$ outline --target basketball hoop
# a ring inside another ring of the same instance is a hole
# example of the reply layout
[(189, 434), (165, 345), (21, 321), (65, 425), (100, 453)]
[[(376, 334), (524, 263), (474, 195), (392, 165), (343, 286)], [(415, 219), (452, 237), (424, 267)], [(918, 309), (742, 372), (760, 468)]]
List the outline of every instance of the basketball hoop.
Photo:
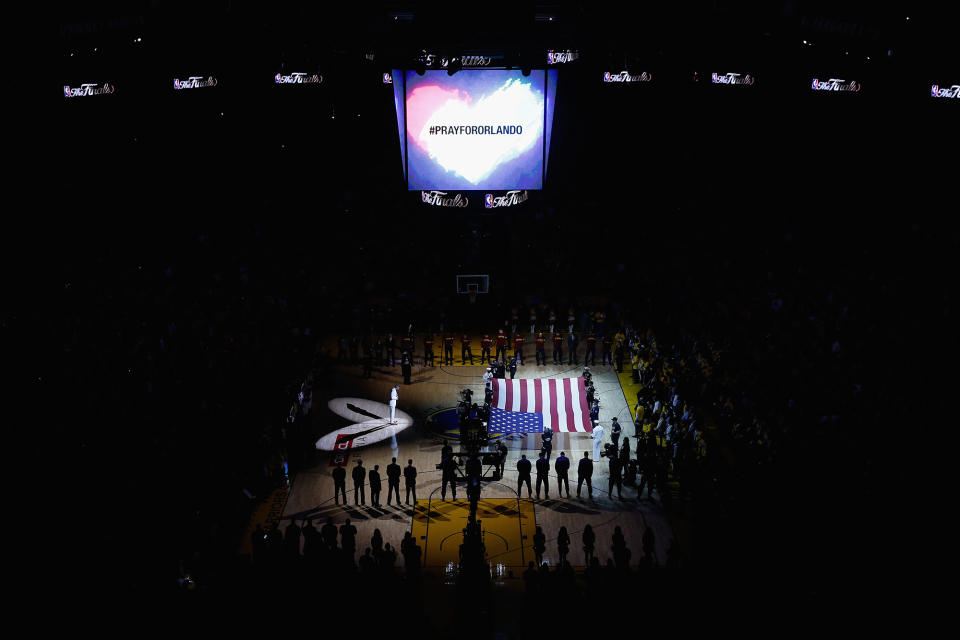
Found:
[(475, 304), (477, 299), (478, 294), (485, 294), (489, 292), (489, 276), (485, 275), (465, 275), (457, 274), (457, 294), (468, 294), (470, 304)]

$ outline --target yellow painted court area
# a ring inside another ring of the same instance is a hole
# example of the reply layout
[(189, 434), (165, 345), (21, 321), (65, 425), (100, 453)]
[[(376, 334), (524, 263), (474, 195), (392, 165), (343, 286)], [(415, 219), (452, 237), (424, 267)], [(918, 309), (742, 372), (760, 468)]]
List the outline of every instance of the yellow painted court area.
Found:
[(257, 525), (260, 525), (264, 532), (269, 532), (272, 528), (280, 526), (280, 522), (289, 496), (289, 492), (285, 487), (273, 491), (260, 502), (252, 514), (240, 543), (239, 554), (248, 556), (252, 551), (251, 536), (255, 530)]
[[(506, 498), (481, 499), (478, 504), (477, 517), (482, 527), (487, 560), (494, 565), (514, 566), (521, 567), (534, 558), (532, 550), (532, 536), (535, 531), (534, 503), (528, 499)], [(417, 501), (411, 533), (423, 550), (423, 562), (425, 567), (439, 567), (459, 562), (459, 549), (469, 514), (469, 504), (467, 500), (447, 501), (421, 499)]]

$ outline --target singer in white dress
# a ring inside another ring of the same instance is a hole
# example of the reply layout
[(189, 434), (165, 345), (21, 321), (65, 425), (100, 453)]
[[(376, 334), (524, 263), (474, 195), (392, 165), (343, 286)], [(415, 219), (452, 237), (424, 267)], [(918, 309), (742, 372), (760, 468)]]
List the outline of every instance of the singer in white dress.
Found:
[(396, 410), (398, 398), (398, 392), (399, 386), (396, 386), (391, 389), (391, 394), (389, 403), (390, 413), (390, 417), (389, 424), (397, 424), (396, 417)]

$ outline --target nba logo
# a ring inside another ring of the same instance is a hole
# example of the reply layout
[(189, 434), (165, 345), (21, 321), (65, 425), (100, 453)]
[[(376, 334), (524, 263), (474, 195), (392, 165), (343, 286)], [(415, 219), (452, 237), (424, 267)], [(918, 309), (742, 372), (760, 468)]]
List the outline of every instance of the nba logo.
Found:
[(174, 79), (174, 88), (178, 90), (181, 88), (180, 85), (180, 83), (178, 79)]
[(931, 92), (931, 96), (934, 97), (939, 97), (939, 86), (937, 85), (932, 85)]
[(812, 82), (812, 89), (817, 90), (819, 87), (818, 79), (816, 78), (814, 78)]
[(718, 74), (716, 73), (712, 73), (712, 83), (718, 83)]
[(548, 60), (548, 64), (554, 64), (554, 53), (552, 50), (548, 50), (547, 54)]
[(277, 73), (275, 77), (275, 81), (276, 83), (280, 83), (281, 81), (281, 74)]
[(489, 193), (485, 195), (485, 208), (493, 208), (493, 195)]
[[(70, 87), (68, 86), (64, 86), (64, 91), (65, 97), (69, 98), (70, 96)], [(934, 91), (934, 95), (936, 95), (936, 91)]]
[(611, 82), (611, 76), (610, 72), (605, 72), (604, 75), (604, 82)]
[(392, 76), (388, 73), (384, 73), (383, 76), (383, 83), (388, 84), (392, 84)]
[(353, 444), (352, 434), (338, 434), (336, 438), (333, 450), (334, 454), (331, 458), (329, 464), (330, 467), (345, 465), (349, 455), (349, 452)]

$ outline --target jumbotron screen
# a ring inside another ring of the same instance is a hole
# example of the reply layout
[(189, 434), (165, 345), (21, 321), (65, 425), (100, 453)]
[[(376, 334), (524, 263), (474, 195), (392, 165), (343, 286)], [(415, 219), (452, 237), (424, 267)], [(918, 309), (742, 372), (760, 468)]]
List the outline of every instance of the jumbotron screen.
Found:
[(444, 70), (426, 71), (422, 76), (410, 70), (405, 73), (404, 127), (407, 186), (409, 190), (482, 190), (543, 189), (555, 91), (555, 75), (544, 70), (533, 70), (526, 76), (519, 70), (486, 70), (462, 70), (451, 76)]

